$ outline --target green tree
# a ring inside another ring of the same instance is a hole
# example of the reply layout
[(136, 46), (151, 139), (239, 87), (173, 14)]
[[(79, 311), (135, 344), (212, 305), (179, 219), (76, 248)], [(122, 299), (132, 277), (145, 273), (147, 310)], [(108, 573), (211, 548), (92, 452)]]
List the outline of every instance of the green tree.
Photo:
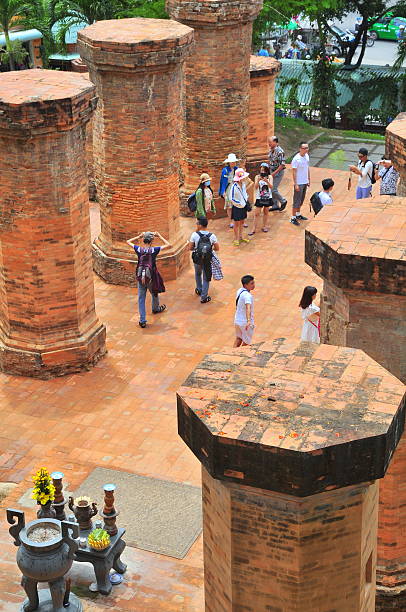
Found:
[(55, 33), (54, 25), (66, 15), (63, 8), (58, 0), (29, 0), (24, 7), (24, 13), (19, 23), (28, 29), (33, 28), (39, 30), (42, 35), (41, 55), (44, 67), (48, 67), (49, 63), (49, 56), (59, 50), (61, 46)]
[(126, 10), (124, 16), (154, 18), (168, 19), (169, 17), (165, 10), (165, 0), (133, 0), (131, 8)]
[[(275, 23), (283, 25), (289, 22), (291, 16), (301, 14), (316, 22), (319, 32), (322, 36), (329, 32), (334, 35), (329, 25), (329, 21), (340, 20), (350, 13), (358, 13), (361, 17), (361, 22), (354, 41), (347, 46), (343, 68), (352, 69), (358, 68), (362, 63), (364, 57), (367, 40), (368, 29), (388, 12), (387, 0), (321, 0), (317, 2), (313, 0), (265, 0), (263, 8), (254, 25), (254, 42)], [(399, 15), (406, 14), (406, 0), (399, 0), (394, 4), (390, 6), (390, 13)], [(358, 45), (361, 45), (360, 53), (356, 62), (353, 61)]]
[(11, 70), (15, 70), (15, 61), (20, 61), (20, 57), (22, 52), (21, 46), (15, 44), (10, 39), (9, 33), (13, 20), (23, 14), (25, 9), (26, 0), (0, 0), (0, 26), (4, 33), (6, 44), (6, 51), (9, 64)]

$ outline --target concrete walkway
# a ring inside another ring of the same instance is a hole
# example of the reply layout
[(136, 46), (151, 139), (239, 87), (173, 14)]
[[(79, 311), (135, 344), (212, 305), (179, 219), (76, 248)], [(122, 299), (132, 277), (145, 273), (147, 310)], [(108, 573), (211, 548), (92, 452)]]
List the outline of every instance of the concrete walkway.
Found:
[(348, 166), (354, 164), (356, 165), (358, 161), (357, 153), (360, 148), (364, 147), (368, 149), (370, 159), (375, 162), (379, 161), (385, 153), (385, 145), (383, 141), (375, 141), (365, 142), (361, 140), (357, 141), (338, 140), (332, 143), (320, 144), (315, 140), (310, 150), (311, 162), (313, 166), (328, 168), (336, 170), (340, 170), (348, 172)]

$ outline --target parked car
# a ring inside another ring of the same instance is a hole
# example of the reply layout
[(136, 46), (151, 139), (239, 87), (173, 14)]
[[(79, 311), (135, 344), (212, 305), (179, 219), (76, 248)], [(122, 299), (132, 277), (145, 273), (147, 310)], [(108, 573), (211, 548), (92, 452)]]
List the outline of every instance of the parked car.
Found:
[(386, 17), (384, 16), (370, 28), (370, 35), (376, 40), (378, 39), (397, 40), (397, 33), (400, 25), (404, 25), (406, 28), (406, 18), (400, 17)]

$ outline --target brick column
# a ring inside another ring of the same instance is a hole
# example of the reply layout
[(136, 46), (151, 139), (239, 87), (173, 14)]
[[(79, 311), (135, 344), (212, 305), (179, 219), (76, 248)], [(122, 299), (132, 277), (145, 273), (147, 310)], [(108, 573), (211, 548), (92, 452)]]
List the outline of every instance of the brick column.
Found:
[(274, 126), (275, 110), (274, 106), (275, 94), (275, 80), (281, 69), (281, 64), (278, 60), (268, 57), (251, 56), (250, 65), (250, 91), (249, 114), (249, 126), (247, 160), (247, 170), (257, 173), (260, 162), (267, 161), (269, 148), (268, 143), (268, 138), (274, 134)]
[[(218, 190), (221, 167), (227, 154), (233, 152), (244, 161), (247, 155), (248, 118), (250, 87), (250, 78), (249, 74), (252, 32), (252, 23), (262, 7), (263, 0), (199, 0), (166, 0), (166, 8), (172, 18), (194, 28), (196, 44), (186, 63), (186, 122), (184, 140), (184, 184), (181, 188), (181, 193), (188, 194), (196, 189), (201, 171), (206, 171), (213, 177), (213, 189)], [(217, 206), (221, 212), (221, 200)]]
[[(205, 585), (206, 611), (285, 612), (374, 612), (378, 493), (376, 480), (383, 477), (403, 429), (405, 413), (404, 385), (360, 350), (279, 339), (242, 350), (230, 350), (207, 356), (189, 377), (178, 393), (178, 426), (180, 435), (202, 464)], [(390, 398), (382, 397), (388, 385), (391, 389)]]
[[(322, 341), (329, 343), (361, 348), (406, 383), (406, 332), (405, 325), (406, 301), (406, 264), (404, 256), (405, 242), (401, 234), (406, 218), (406, 198), (384, 196), (373, 200), (362, 200), (326, 207), (306, 229), (305, 260), (324, 281), (321, 309), (321, 323)], [(378, 569), (377, 580), (378, 588), (377, 611), (406, 609), (406, 534), (404, 528), (406, 521), (406, 433), (402, 438), (385, 478), (381, 483), (379, 525)], [(382, 390), (382, 401), (391, 401), (392, 389), (390, 385)]]
[(397, 196), (406, 196), (406, 111), (398, 115), (394, 121), (387, 126), (386, 131), (386, 158), (391, 159), (395, 168), (400, 174), (400, 179), (397, 191)]
[(4, 372), (43, 378), (74, 372), (92, 365), (105, 353), (105, 329), (95, 314), (86, 170), (85, 129), (97, 102), (94, 86), (80, 75), (67, 72), (29, 70), (2, 74), (0, 78), (0, 142), (3, 153), (0, 157), (0, 251), (1, 265), (0, 288), (0, 367)]
[(100, 100), (94, 119), (94, 171), (101, 216), (101, 233), (93, 245), (94, 265), (96, 272), (109, 283), (129, 285), (135, 284), (135, 255), (124, 241), (144, 230), (159, 231), (171, 244), (160, 259), (160, 269), (166, 279), (175, 278), (189, 260), (185, 238), (181, 232), (179, 221), (179, 197), (180, 135), (183, 118), (183, 62), (193, 40), (193, 31), (186, 26), (167, 20), (139, 19), (123, 19), (97, 22), (78, 33), (78, 44), (81, 55), (89, 67), (90, 78), (95, 83)]

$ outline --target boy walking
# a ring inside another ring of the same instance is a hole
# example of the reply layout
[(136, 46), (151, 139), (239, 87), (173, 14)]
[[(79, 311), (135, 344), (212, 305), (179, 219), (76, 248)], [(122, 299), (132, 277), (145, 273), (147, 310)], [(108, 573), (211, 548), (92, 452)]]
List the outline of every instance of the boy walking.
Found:
[(236, 336), (234, 347), (246, 346), (251, 344), (254, 331), (254, 301), (251, 293), (255, 288), (255, 281), (253, 276), (249, 275), (246, 275), (241, 278), (242, 287), (236, 292), (236, 309), (234, 321), (235, 324)]
[(211, 233), (207, 230), (208, 222), (208, 218), (198, 218), (196, 231), (192, 233), (189, 243), (195, 270), (195, 277), (196, 285), (195, 292), (200, 298), (201, 303), (211, 302), (211, 298), (208, 294), (209, 286), (212, 276), (211, 262), (213, 251), (219, 251), (219, 246), (215, 234)]
[(299, 220), (307, 220), (307, 217), (300, 214), (300, 210), (305, 198), (307, 188), (310, 184), (309, 155), (309, 144), (302, 142), (300, 145), (299, 151), (293, 158), (291, 166), (292, 168), (294, 188), (293, 196), (292, 215), (290, 222), (295, 225), (300, 225)]

